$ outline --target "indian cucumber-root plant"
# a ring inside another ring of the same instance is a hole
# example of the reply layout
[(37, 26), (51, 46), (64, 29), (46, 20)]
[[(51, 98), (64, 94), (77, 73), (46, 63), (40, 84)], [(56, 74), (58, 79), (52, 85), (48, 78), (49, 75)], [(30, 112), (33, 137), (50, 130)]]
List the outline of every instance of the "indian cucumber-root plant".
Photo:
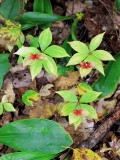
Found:
[(22, 46), (17, 52), (13, 53), (16, 54), (22, 57), (24, 57), (23, 62), (23, 66), (25, 66), (29, 65), (30, 67), (30, 71), (33, 79), (39, 74), (43, 66), (47, 72), (53, 75), (57, 76), (57, 66), (53, 58), (53, 57), (56, 58), (66, 57), (69, 56), (65, 50), (62, 47), (55, 45), (48, 46), (51, 44), (52, 40), (52, 34), (49, 28), (48, 28), (42, 32), (39, 37), (39, 45), (41, 49), (41, 50), (38, 49), (34, 47), (28, 47)]
[(104, 50), (96, 50), (101, 43), (104, 35), (105, 33), (106, 32), (99, 34), (92, 39), (89, 45), (90, 46), (88, 46), (82, 42), (78, 41), (69, 42), (70, 46), (76, 51), (78, 52), (72, 56), (67, 65), (67, 66), (69, 65), (73, 65), (80, 64), (80, 71), (79, 69), (81, 77), (84, 77), (88, 75), (91, 71), (91, 70), (95, 68), (96, 69), (104, 75), (104, 71), (102, 61), (114, 60), (114, 59), (110, 53)]
[(59, 91), (55, 92), (58, 94), (66, 101), (66, 104), (63, 106), (62, 113), (63, 116), (69, 116), (69, 122), (70, 124), (74, 124), (75, 128), (76, 129), (82, 121), (84, 117), (88, 117), (97, 119), (97, 114), (95, 109), (90, 105), (87, 103), (90, 103), (96, 100), (101, 93), (102, 92), (97, 92), (93, 91), (91, 87), (85, 83), (80, 83), (77, 88), (78, 88), (78, 92), (81, 97), (79, 98), (72, 92), (67, 90)]

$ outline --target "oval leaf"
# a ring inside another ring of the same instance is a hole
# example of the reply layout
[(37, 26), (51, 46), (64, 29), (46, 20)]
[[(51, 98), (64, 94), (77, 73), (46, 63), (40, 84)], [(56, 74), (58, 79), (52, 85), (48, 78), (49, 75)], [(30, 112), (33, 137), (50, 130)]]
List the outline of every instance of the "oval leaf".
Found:
[(65, 50), (65, 49), (62, 48), (62, 47), (55, 45), (53, 45), (49, 47), (43, 52), (45, 53), (52, 57), (60, 58), (63, 57), (69, 56)]
[[(19, 120), (8, 124), (0, 128), (0, 143), (6, 144), (7, 145), (17, 150), (25, 152), (37, 152), (55, 154), (61, 152), (71, 145), (72, 144), (72, 140), (69, 134), (65, 132), (63, 128), (57, 123), (53, 121), (45, 119), (26, 119), (24, 120)], [(59, 144), (58, 142), (59, 140)]]
[(65, 90), (63, 91), (57, 91), (56, 93), (60, 95), (65, 101), (72, 102), (78, 102), (77, 96), (72, 92), (70, 91)]
[(90, 43), (89, 48), (91, 52), (95, 50), (101, 43), (104, 35), (105, 33), (106, 32), (99, 34), (92, 39)]
[(74, 108), (75, 110), (76, 104), (77, 103), (68, 103), (64, 105), (62, 109), (62, 111), (61, 111), (63, 116), (68, 116), (72, 111), (73, 113)]
[(37, 54), (41, 52), (36, 48), (34, 47), (26, 47), (22, 46), (18, 51), (13, 54), (15, 54), (19, 55), (23, 57), (29, 56), (31, 54)]
[(102, 92), (89, 91), (84, 94), (83, 95), (80, 99), (80, 102), (83, 103), (89, 103), (97, 99), (97, 98), (101, 93)]
[(42, 62), (36, 60), (35, 63), (34, 63), (30, 66), (30, 70), (32, 78), (32, 80), (41, 72), (42, 66)]
[(41, 33), (39, 37), (39, 42), (41, 50), (43, 51), (51, 44), (52, 40), (52, 34), (49, 28), (48, 28), (43, 31)]
[(88, 56), (89, 51), (87, 46), (85, 46), (87, 45), (82, 42), (78, 41), (72, 41), (74, 42), (69, 42), (70, 46), (76, 51), (79, 53), (84, 54), (86, 56)]
[(107, 61), (110, 60), (115, 60), (112, 55), (108, 52), (104, 50), (95, 50), (92, 55), (93, 55), (98, 58), (98, 59)]
[(15, 112), (16, 111), (13, 106), (12, 104), (8, 103), (4, 103), (3, 105), (5, 110), (8, 112)]

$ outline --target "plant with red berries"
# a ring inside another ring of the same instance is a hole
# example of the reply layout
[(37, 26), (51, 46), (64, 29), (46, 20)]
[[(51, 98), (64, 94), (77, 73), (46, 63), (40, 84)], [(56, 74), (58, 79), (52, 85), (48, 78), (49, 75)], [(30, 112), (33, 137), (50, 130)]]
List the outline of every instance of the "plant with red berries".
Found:
[(45, 30), (40, 34), (38, 41), (39, 45), (41, 49), (42, 50), (36, 49), (38, 48), (31, 46), (33, 47), (28, 47), (22, 46), (18, 51), (13, 54), (16, 54), (20, 56), (20, 57), (24, 57), (23, 62), (23, 66), (31, 65), (30, 66), (30, 70), (33, 80), (35, 77), (35, 76), (39, 74), (43, 66), (47, 72), (53, 75), (57, 76), (57, 66), (53, 58), (51, 57), (58, 58), (69, 56), (65, 50), (61, 47), (56, 45), (48, 46), (51, 44), (52, 40), (52, 34), (49, 28)]
[(80, 71), (79, 69), (81, 77), (84, 77), (90, 73), (93, 68), (97, 69), (100, 72), (104, 75), (104, 71), (102, 61), (103, 59), (103, 61), (114, 60), (114, 59), (110, 53), (104, 50), (95, 50), (100, 44), (102, 41), (103, 37), (105, 33), (101, 33), (103, 34), (99, 34), (92, 39), (88, 47), (86, 44), (85, 44), (79, 41), (77, 41), (69, 42), (70, 46), (76, 51), (78, 52), (72, 56), (67, 65), (67, 66), (69, 65), (73, 65), (80, 64)]
[(101, 93), (102, 92), (97, 92), (93, 91), (91, 87), (88, 84), (84, 83), (80, 83), (77, 88), (78, 94), (81, 96), (79, 100), (76, 95), (73, 92), (65, 90), (63, 91), (59, 91), (55, 92), (58, 93), (66, 102), (62, 109), (62, 115), (65, 116), (69, 116), (69, 122), (70, 124), (74, 124), (75, 128), (76, 129), (82, 121), (84, 119), (82, 118), (87, 116), (88, 117), (97, 119), (97, 114), (95, 109), (90, 105), (85, 103), (89, 103), (95, 101)]

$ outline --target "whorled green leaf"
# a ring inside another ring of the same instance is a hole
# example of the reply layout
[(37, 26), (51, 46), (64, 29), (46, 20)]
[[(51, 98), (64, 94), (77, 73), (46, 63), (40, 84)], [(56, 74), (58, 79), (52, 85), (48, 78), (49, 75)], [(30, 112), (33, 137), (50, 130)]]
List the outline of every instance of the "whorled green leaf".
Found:
[(82, 115), (81, 117), (80, 115), (78, 120), (74, 122), (75, 130), (76, 130), (78, 126), (82, 123), (83, 119)]
[(80, 70), (79, 70), (81, 78), (85, 77), (91, 72), (92, 68), (86, 69), (80, 67)]
[(53, 45), (49, 47), (43, 52), (45, 53), (52, 57), (54, 57), (59, 58), (68, 56), (69, 58), (69, 56), (65, 50), (65, 49), (62, 48), (62, 47), (55, 45)]
[(90, 113), (86, 116), (88, 117), (97, 119), (95, 118), (97, 118), (97, 114), (95, 108), (94, 110), (93, 106), (86, 104), (80, 104), (80, 107), (81, 109), (85, 109)]
[[(69, 134), (66, 132), (64, 130), (59, 124), (53, 121), (45, 119), (26, 119), (22, 120), (19, 120), (8, 124), (0, 128), (0, 143), (7, 145), (19, 151), (28, 152), (38, 152), (43, 153), (56, 154), (63, 151), (72, 144), (72, 140)], [(59, 140), (59, 144), (58, 142)]]
[(41, 52), (36, 48), (34, 47), (26, 47), (22, 46), (18, 51), (13, 54), (21, 55), (19, 56), (26, 57), (31, 55), (29, 54), (37, 54)]
[(72, 111), (73, 113), (74, 108), (75, 110), (76, 104), (77, 103), (68, 103), (64, 105), (61, 111), (63, 116), (68, 116)]
[(70, 91), (65, 90), (61, 91), (57, 91), (56, 93), (60, 95), (65, 101), (72, 102), (78, 102), (77, 96), (72, 92)]
[(93, 67), (95, 68), (101, 73), (104, 75), (104, 70), (103, 66), (102, 61), (95, 57), (96, 56), (90, 55), (85, 59), (85, 62), (94, 62), (95, 66)]
[(82, 42), (78, 41), (72, 41), (74, 42), (69, 42), (70, 46), (76, 51), (79, 53), (84, 54), (86, 56), (88, 56), (89, 50), (87, 46), (85, 46), (87, 45)]
[(81, 116), (76, 116), (75, 114), (71, 113), (69, 115), (69, 124), (72, 124), (76, 122), (77, 123), (80, 121), (78, 120), (82, 120)]
[(71, 65), (75, 65), (80, 63), (82, 61), (87, 57), (86, 54), (83, 54), (77, 53), (73, 55), (70, 59), (67, 65), (67, 66)]
[(3, 106), (1, 102), (0, 104), (0, 115), (2, 115), (3, 111)]
[(44, 62), (42, 62), (46, 71), (51, 74), (55, 76), (57, 76), (57, 67), (55, 61), (53, 60), (54, 59), (48, 56), (46, 57), (49, 59), (42, 61)]
[(102, 92), (102, 95), (101, 96), (103, 97), (107, 95), (112, 95), (115, 91), (117, 87), (118, 83), (120, 79), (120, 54), (119, 54), (114, 57), (116, 61), (113, 61), (109, 62), (105, 68), (105, 76), (103, 76), (101, 75), (98, 80), (94, 83), (92, 87), (95, 91)]
[(32, 80), (39, 74), (42, 68), (42, 62), (37, 60), (30, 66), (31, 77), (32, 75)]
[(99, 34), (92, 39), (89, 46), (90, 52), (92, 52), (101, 44), (103, 37), (105, 33), (106, 32)]
[(112, 55), (108, 52), (104, 50), (96, 50), (92, 52), (92, 56), (93, 55), (97, 58), (101, 60), (105, 60), (106, 61), (111, 60), (115, 60)]
[(43, 31), (41, 33), (39, 37), (39, 44), (42, 51), (43, 51), (51, 44), (52, 40), (52, 34), (49, 28), (48, 28)]
[(97, 99), (98, 97), (101, 93), (102, 92), (89, 91), (82, 95), (81, 99), (80, 97), (80, 102), (83, 103), (89, 103)]
[(22, 100), (26, 105), (30, 106), (34, 106), (34, 102), (39, 101), (40, 97), (38, 92), (37, 94), (37, 92), (32, 90), (29, 90), (25, 92), (22, 96)]
[(15, 112), (16, 111), (11, 103), (3, 103), (3, 105), (4, 109), (8, 112)]
[(0, 54), (0, 89), (2, 86), (4, 76), (9, 70), (10, 64), (9, 63), (9, 59), (8, 61), (9, 54), (5, 53), (7, 54)]
[(1, 157), (0, 160), (34, 160), (32, 159), (37, 160), (48, 160), (52, 159), (58, 155), (54, 154), (49, 154), (45, 153), (33, 152), (17, 152), (13, 153), (7, 154)]

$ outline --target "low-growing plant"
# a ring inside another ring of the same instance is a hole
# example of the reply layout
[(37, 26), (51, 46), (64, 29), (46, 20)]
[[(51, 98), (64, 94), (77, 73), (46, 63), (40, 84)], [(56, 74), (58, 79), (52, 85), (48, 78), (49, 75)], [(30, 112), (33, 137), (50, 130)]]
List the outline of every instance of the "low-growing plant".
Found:
[(69, 56), (65, 50), (61, 47), (56, 45), (48, 46), (51, 44), (52, 40), (52, 34), (49, 28), (48, 28), (42, 32), (39, 37), (39, 45), (41, 49), (41, 50), (38, 49), (34, 47), (26, 47), (22, 46), (17, 52), (13, 53), (16, 54), (20, 56), (24, 57), (23, 62), (23, 66), (31, 65), (30, 66), (30, 70), (33, 80), (35, 77), (35, 76), (39, 74), (43, 66), (47, 72), (53, 75), (57, 76), (57, 66), (53, 58), (53, 57), (56, 58), (66, 57)]
[(4, 95), (2, 98), (0, 105), (0, 115), (2, 115), (4, 110), (8, 112), (15, 112), (16, 111), (12, 104), (7, 102), (6, 99), (7, 99), (7, 95)]
[(103, 59), (103, 61), (114, 60), (114, 59), (110, 53), (104, 50), (96, 50), (101, 43), (104, 35), (105, 33), (105, 32), (101, 34), (99, 34), (92, 39), (88, 47), (85, 43), (78, 41), (69, 42), (70, 46), (76, 51), (78, 52), (72, 56), (67, 65), (67, 66), (69, 65), (73, 65), (80, 64), (80, 71), (79, 69), (81, 77), (84, 77), (88, 75), (91, 71), (91, 70), (95, 68), (96, 69), (104, 75), (104, 71), (102, 61)]
[(88, 85), (84, 83), (80, 83), (77, 88), (78, 88), (78, 92), (81, 97), (79, 98), (72, 92), (67, 90), (59, 91), (55, 92), (58, 94), (66, 101), (66, 104), (63, 106), (62, 113), (63, 116), (69, 116), (69, 122), (70, 124), (74, 124), (75, 128), (76, 129), (82, 121), (83, 119), (83, 117), (88, 117), (97, 119), (97, 115), (96, 110), (90, 105), (85, 103), (89, 103), (95, 101), (101, 93), (102, 92), (97, 92), (93, 91), (91, 87)]

